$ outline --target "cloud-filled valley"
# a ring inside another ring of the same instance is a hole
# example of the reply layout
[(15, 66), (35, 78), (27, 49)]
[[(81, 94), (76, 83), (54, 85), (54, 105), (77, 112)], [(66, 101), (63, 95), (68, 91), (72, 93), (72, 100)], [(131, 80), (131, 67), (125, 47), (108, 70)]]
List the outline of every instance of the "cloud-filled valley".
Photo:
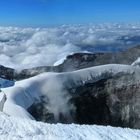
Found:
[(65, 57), (69, 54), (76, 52), (87, 52), (110, 51), (116, 51), (124, 49), (127, 47), (135, 45), (140, 43), (140, 24), (119, 24), (117, 23), (113, 24), (107, 23), (109, 24), (99, 24), (77, 25), (64, 25), (55, 27), (41, 28), (28, 28), (6, 27), (0, 27), (0, 64), (6, 66), (18, 69), (33, 67), (37, 66), (52, 65), (57, 61)]

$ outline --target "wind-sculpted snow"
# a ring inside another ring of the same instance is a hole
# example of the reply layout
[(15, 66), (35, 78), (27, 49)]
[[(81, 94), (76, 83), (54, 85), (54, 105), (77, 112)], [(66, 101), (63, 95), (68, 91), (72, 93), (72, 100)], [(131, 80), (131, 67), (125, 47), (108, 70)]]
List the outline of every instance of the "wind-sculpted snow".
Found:
[(140, 138), (140, 130), (134, 130), (126, 128), (116, 128), (108, 126), (104, 126), (88, 125), (77, 125), (73, 124), (69, 125), (59, 124), (47, 124), (39, 122), (23, 119), (19, 118), (9, 117), (3, 113), (0, 113), (0, 140), (5, 140), (3, 139), (10, 140), (58, 140), (139, 140)]
[[(27, 111), (27, 110), (32, 104), (37, 103), (41, 101), (41, 97), (43, 96), (43, 100), (42, 100), (46, 105), (46, 109), (50, 112), (54, 114), (55, 121), (57, 122), (59, 119), (59, 115), (61, 114), (67, 117), (69, 122), (73, 122), (72, 117), (70, 113), (71, 111), (75, 111), (75, 107), (71, 104), (68, 102), (71, 97), (71, 96), (66, 89), (70, 89), (84, 85), (84, 84), (93, 83), (99, 80), (113, 76), (119, 73), (125, 73), (129, 74), (138, 73), (137, 75), (139, 74), (140, 69), (139, 68), (127, 65), (121, 65), (109, 64), (111, 65), (98, 66), (81, 70), (73, 72), (61, 73), (44, 73), (34, 77), (21, 81), (15, 83), (15, 86), (9, 88), (3, 89), (3, 90), (7, 97), (7, 99), (4, 105), (4, 112), (9, 115), (14, 116), (25, 118), (33, 119), (33, 118)], [(136, 75), (135, 80), (136, 82), (138, 78), (139, 78), (139, 76), (137, 77)]]
[(139, 58), (130, 65), (134, 66), (140, 66), (140, 57), (138, 57)]
[(54, 27), (42, 28), (27, 28), (5, 27), (0, 27), (0, 64), (6, 66), (14, 68), (20, 68), (18, 69), (33, 67), (37, 66), (52, 65), (59, 60), (66, 57), (69, 54), (76, 52), (84, 52), (111, 51), (116, 51), (124, 49), (124, 45), (126, 47), (134, 45), (140, 43), (140, 24), (119, 24), (100, 24), (78, 25), (66, 25)]

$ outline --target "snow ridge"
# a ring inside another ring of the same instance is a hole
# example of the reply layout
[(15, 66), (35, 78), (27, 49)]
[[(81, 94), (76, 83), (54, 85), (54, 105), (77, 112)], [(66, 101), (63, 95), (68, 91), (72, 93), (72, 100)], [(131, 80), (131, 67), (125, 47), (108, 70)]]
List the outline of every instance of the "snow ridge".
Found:
[[(63, 95), (67, 95), (66, 91), (63, 90), (64, 86), (70, 89), (71, 88), (75, 86), (81, 86), (84, 84), (89, 83), (93, 83), (104, 78), (106, 78), (114, 75), (118, 73), (127, 73), (132, 74), (140, 70), (138, 67), (128, 66), (130, 65), (107, 64), (109, 65), (98, 66), (72, 72), (58, 73), (44, 73), (28, 79), (20, 81), (15, 83), (15, 86), (3, 89), (2, 89), (6, 95), (7, 99), (4, 105), (4, 112), (8, 114), (13, 116), (31, 119), (33, 119), (33, 117), (26, 111), (32, 104), (38, 102), (36, 101), (40, 101), (40, 97), (43, 95), (47, 96), (51, 102), (49, 107), (57, 117), (57, 111), (61, 109), (63, 105), (63, 109), (67, 106), (66, 102), (64, 102)], [(64, 111), (68, 113), (67, 109)], [(60, 104), (62, 103), (60, 102), (65, 103), (66, 104)], [(69, 99), (69, 96), (66, 97)], [(55, 87), (51, 86), (55, 85)], [(57, 102), (58, 100), (59, 98), (59, 102)]]

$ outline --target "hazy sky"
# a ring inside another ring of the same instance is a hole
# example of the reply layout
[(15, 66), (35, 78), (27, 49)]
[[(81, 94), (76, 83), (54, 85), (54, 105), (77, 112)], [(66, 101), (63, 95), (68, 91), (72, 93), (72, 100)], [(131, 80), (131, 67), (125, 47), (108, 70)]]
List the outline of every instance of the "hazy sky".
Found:
[(37, 26), (62, 24), (73, 23), (80, 23), (99, 22), (114, 22), (118, 21), (123, 22), (121, 21), (130, 22), (135, 22), (140, 21), (140, 0), (0, 0), (0, 25), (8, 25), (29, 26)]

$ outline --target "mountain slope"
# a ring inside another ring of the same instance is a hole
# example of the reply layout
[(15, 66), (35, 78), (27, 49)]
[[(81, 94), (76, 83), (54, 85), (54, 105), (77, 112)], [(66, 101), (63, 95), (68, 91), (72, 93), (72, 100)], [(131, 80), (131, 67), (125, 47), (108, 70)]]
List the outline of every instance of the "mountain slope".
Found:
[(72, 125), (57, 124), (55, 125), (51, 124), (47, 124), (39, 122), (23, 119), (19, 118), (9, 117), (6, 115), (2, 113), (0, 113), (0, 140), (6, 139), (7, 140), (19, 140), (23, 139), (30, 140), (39, 140), (43, 139), (52, 140), (110, 140), (108, 139), (113, 140), (139, 140), (140, 138), (140, 130), (134, 130), (126, 128), (125, 129), (121, 128), (115, 128), (108, 126), (105, 127), (101, 126), (91, 125), (93, 126), (83, 125), (78, 125), (70, 124)]
[[(7, 99), (4, 105), (3, 111), (7, 114), (12, 116), (25, 118), (32, 119), (36, 119), (40, 121), (55, 123), (59, 122), (66, 123), (73, 123), (76, 121), (77, 123), (96, 124), (119, 126), (136, 128), (140, 128), (139, 116), (139, 112), (140, 108), (139, 104), (140, 100), (139, 96), (140, 74), (140, 68), (127, 65), (108, 64), (110, 65), (105, 65), (93, 67), (72, 72), (60, 73), (44, 73), (28, 79), (16, 82), (15, 86), (4, 89), (3, 90), (6, 95)], [(105, 118), (100, 116), (108, 116)], [(87, 115), (85, 118), (85, 113)]]

